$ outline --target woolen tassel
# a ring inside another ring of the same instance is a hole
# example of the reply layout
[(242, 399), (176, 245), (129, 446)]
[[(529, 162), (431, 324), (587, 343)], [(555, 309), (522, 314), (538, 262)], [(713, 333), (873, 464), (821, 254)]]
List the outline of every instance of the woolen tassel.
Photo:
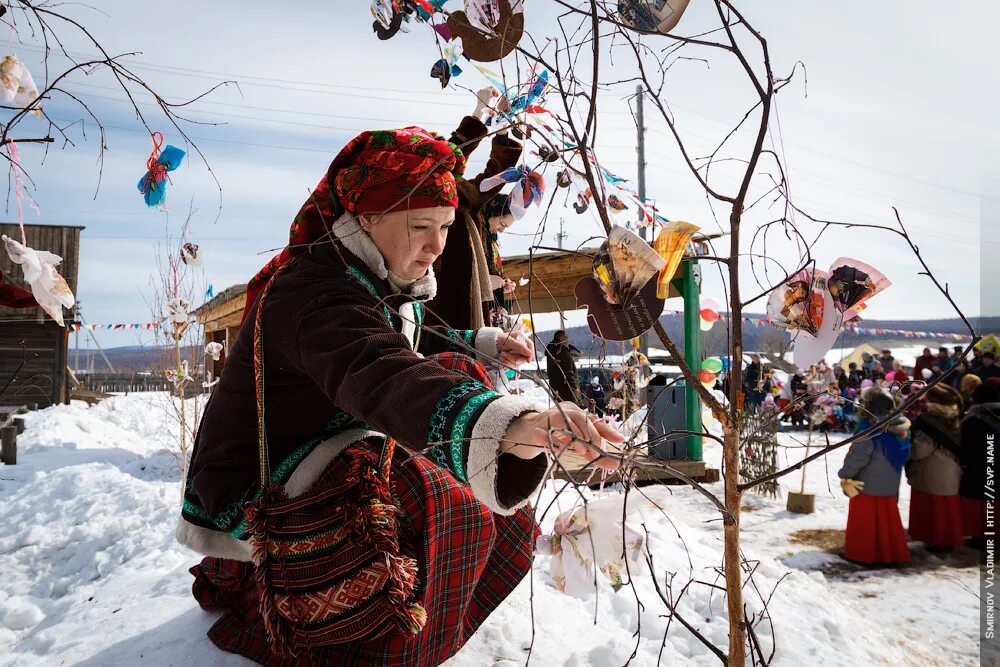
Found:
[(388, 592), (391, 599), (397, 604), (404, 604), (411, 597), (417, 581), (417, 563), (415, 559), (410, 557), (387, 554), (387, 561), (391, 582)]
[(427, 613), (423, 606), (414, 602), (407, 609), (407, 617), (409, 621), (409, 629), (412, 634), (419, 634), (426, 623), (427, 619)]

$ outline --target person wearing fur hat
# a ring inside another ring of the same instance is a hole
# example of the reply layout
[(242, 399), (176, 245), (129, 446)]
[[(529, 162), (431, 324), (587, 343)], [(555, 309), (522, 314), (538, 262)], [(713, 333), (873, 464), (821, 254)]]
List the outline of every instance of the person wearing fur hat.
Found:
[(924, 543), (929, 551), (949, 551), (963, 542), (961, 513), (958, 494), (961, 476), (959, 458), (960, 442), (959, 419), (963, 402), (957, 391), (943, 383), (930, 388), (925, 397), (926, 409), (912, 423), (909, 460), (906, 465), (907, 480), (911, 487), (909, 522), (910, 538)]
[[(893, 565), (910, 563), (910, 555), (898, 508), (898, 492), (903, 467), (907, 459), (910, 445), (908, 431), (911, 423), (905, 417), (895, 416), (882, 430), (867, 438), (853, 442), (838, 473), (843, 491), (850, 499), (843, 557), (847, 560), (868, 565), (884, 564)], [(895, 411), (895, 403), (889, 394), (876, 385), (863, 390), (859, 410), (858, 431), (863, 431), (884, 420)]]
[(988, 440), (991, 435), (994, 443), (1000, 438), (1000, 380), (993, 379), (979, 385), (972, 392), (972, 404), (961, 423), (960, 450), (960, 462), (962, 469), (960, 488), (960, 503), (962, 512), (963, 534), (969, 538), (970, 546), (981, 547), (985, 544), (984, 537), (986, 524), (987, 452)]
[[(499, 396), (478, 359), (518, 366), (535, 357), (531, 341), (490, 328), (466, 330), (425, 325), (423, 304), (437, 292), (432, 265), (443, 249), (458, 201), (456, 182), (466, 163), (459, 147), (418, 127), (362, 132), (338, 154), (293, 221), (287, 246), (248, 283), (244, 321), (199, 427), (185, 484), (178, 540), (206, 557), (194, 568), (193, 594), (204, 609), (223, 612), (208, 633), (215, 646), (267, 665), (335, 664), (436, 665), (453, 655), (530, 570), (536, 526), (528, 504), (547, 475), (549, 453), (570, 449), (598, 467), (615, 468), (617, 462), (601, 449), (623, 437), (570, 402), (551, 409), (519, 396)], [(309, 533), (318, 524), (328, 532)]]

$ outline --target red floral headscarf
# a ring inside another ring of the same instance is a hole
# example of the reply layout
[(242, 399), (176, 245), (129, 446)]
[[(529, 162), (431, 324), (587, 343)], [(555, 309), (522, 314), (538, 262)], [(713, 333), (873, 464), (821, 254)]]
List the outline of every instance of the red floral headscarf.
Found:
[(309, 245), (330, 233), (330, 226), (343, 209), (358, 214), (444, 206), (458, 207), (456, 179), (464, 173), (466, 159), (457, 146), (421, 128), (413, 126), (400, 129), (366, 131), (349, 142), (331, 163), (326, 175), (318, 184), (293, 220), (289, 234), (289, 244), (248, 282), (243, 320), (263, 288), (279, 268), (307, 249)]

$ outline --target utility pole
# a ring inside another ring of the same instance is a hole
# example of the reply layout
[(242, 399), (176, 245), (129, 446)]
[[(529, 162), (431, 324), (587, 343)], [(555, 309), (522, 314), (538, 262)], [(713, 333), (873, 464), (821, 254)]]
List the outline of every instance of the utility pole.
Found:
[[(75, 332), (75, 373), (79, 374), (79, 328), (77, 328)], [(75, 304), (75, 314), (74, 319), (79, 326), (81, 322), (80, 317), (80, 302), (78, 299)]]
[[(114, 367), (104, 352), (92, 331), (88, 327), (88, 332), (99, 353), (112, 373), (116, 372)], [(91, 353), (91, 372), (92, 370), (93, 356)], [(81, 315), (81, 324), (83, 324), (82, 313)]]
[[(637, 85), (636, 90), (637, 150), (638, 163), (637, 168), (638, 194), (640, 201), (645, 205), (646, 195), (645, 125), (644, 120), (644, 91), (642, 85)], [(647, 240), (647, 223), (644, 210), (640, 207), (638, 211), (638, 222), (640, 239)], [(649, 349), (649, 333), (643, 333), (640, 337), (640, 352), (648, 357)], [(641, 404), (645, 403), (648, 389), (642, 389), (639, 398)]]

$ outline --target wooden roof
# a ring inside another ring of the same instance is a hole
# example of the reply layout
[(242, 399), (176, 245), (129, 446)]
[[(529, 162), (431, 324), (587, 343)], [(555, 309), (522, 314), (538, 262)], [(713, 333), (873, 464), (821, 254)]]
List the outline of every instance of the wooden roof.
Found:
[(246, 304), (246, 283), (231, 286), (218, 294), (198, 308), (193, 312), (199, 323), (203, 324), (206, 334), (232, 327), (238, 327)]
[[(517, 283), (522, 278), (530, 278), (526, 285), (518, 285), (513, 295), (522, 310), (536, 313), (555, 312), (562, 310), (576, 310), (575, 285), (582, 277), (592, 275), (593, 257), (599, 248), (584, 248), (579, 250), (538, 252), (531, 255), (520, 255), (503, 258), (503, 266), (506, 276)], [(226, 289), (194, 311), (198, 321), (204, 325), (206, 333), (239, 326), (246, 299), (246, 284), (237, 284)], [(671, 285), (669, 297), (679, 297), (680, 293)], [(681, 265), (679, 265), (675, 278), (680, 274)]]
[[(521, 310), (537, 313), (555, 312), (578, 309), (574, 287), (582, 277), (592, 275), (594, 256), (599, 248), (584, 248), (572, 251), (537, 252), (530, 255), (520, 255), (503, 258), (503, 267), (506, 277), (518, 284), (513, 296)], [(669, 297), (677, 297), (681, 294), (671, 285)], [(524, 277), (530, 281), (524, 286), (518, 282)], [(681, 273), (679, 264), (675, 277)]]

